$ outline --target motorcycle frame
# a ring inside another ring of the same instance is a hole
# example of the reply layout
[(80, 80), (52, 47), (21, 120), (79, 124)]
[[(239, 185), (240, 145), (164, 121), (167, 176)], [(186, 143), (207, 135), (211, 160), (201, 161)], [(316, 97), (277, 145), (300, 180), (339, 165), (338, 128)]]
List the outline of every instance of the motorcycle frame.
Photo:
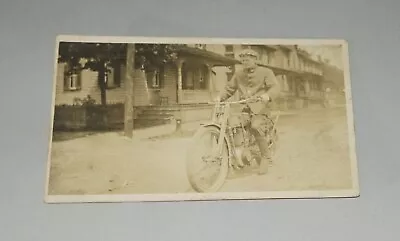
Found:
[[(234, 144), (234, 139), (232, 131), (235, 127), (229, 126), (228, 121), (231, 114), (230, 112), (232, 104), (243, 104), (248, 103), (249, 99), (244, 100), (228, 102), (209, 102), (209, 104), (214, 104), (211, 121), (207, 123), (202, 123), (202, 127), (213, 126), (220, 130), (219, 131), (218, 144), (217, 148), (216, 153), (218, 157), (222, 157), (223, 144), (224, 139), (227, 139), (226, 143), (228, 150), (228, 161), (230, 166), (235, 167), (244, 165), (242, 159), (238, 156), (236, 152), (236, 148)], [(248, 132), (244, 126), (243, 121), (241, 118), (241, 125), (242, 133), (244, 140), (243, 147), (245, 148), (251, 146), (251, 137)], [(276, 130), (276, 126), (280, 115), (279, 116), (279, 112), (277, 116), (273, 121), (273, 125), (269, 134), (269, 135), (273, 135)], [(250, 118), (254, 114), (250, 113)], [(269, 145), (270, 148), (273, 143)]]
[[(229, 165), (233, 167), (237, 165), (243, 166), (244, 165), (240, 157), (237, 156), (236, 149), (234, 145), (233, 133), (232, 132), (233, 127), (229, 126), (228, 119), (230, 116), (231, 104), (242, 104), (247, 102), (249, 100), (241, 100), (243, 101), (227, 102), (223, 102), (209, 103), (214, 104), (211, 121), (207, 123), (203, 123), (202, 126), (205, 127), (209, 126), (213, 126), (219, 129), (218, 145), (216, 150), (216, 156), (221, 157), (222, 155), (224, 141), (226, 138), (226, 142), (228, 150), (228, 157)], [(243, 135), (247, 134), (242, 122), (240, 127), (243, 131), (242, 133)], [(244, 143), (243, 145), (248, 145), (248, 143)]]

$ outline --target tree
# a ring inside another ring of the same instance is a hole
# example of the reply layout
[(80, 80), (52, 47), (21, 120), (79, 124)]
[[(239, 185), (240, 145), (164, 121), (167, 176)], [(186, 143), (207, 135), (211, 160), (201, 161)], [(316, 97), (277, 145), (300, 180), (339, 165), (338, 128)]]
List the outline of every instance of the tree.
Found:
[[(127, 56), (127, 43), (97, 43), (75, 42), (60, 42), (58, 61), (68, 63), (71, 69), (77, 69), (81, 70), (85, 69), (89, 69), (98, 73), (98, 83), (101, 93), (101, 104), (106, 106), (106, 93), (107, 87), (106, 78), (106, 74), (110, 73), (111, 69), (119, 66), (125, 63)], [(177, 56), (177, 49), (182, 45), (176, 44), (153, 44), (142, 43), (138, 44), (135, 44), (134, 69), (140, 69), (144, 70), (148, 68), (156, 67), (172, 61), (176, 60)], [(85, 64), (83, 66), (79, 63), (84, 60)]]
[(135, 50), (136, 55), (135, 56), (135, 68), (145, 69), (159, 66), (163, 65), (167, 63), (174, 62), (178, 57), (177, 50), (183, 45), (179, 44), (145, 44), (141, 43), (136, 45)]
[[(102, 43), (68, 42), (61, 42), (59, 48), (59, 56), (58, 61), (68, 63), (72, 69), (77, 69), (81, 70), (85, 69), (89, 69), (98, 73), (98, 83), (101, 94), (101, 104), (106, 106), (106, 90), (107, 88), (106, 75), (111, 72), (111, 68), (118, 66), (124, 61), (126, 44), (114, 43)], [(84, 59), (84, 64), (83, 66), (79, 63)]]
[[(149, 68), (157, 67), (176, 60), (178, 56), (176, 51), (182, 46), (175, 44), (149, 44), (143, 43), (137, 44), (115, 43), (95, 43), (73, 42), (61, 42), (59, 46), (59, 52), (58, 61), (68, 63), (71, 69), (76, 69), (80, 70), (87, 69), (98, 72), (98, 84), (101, 94), (101, 105), (106, 105), (106, 93), (107, 88), (106, 77), (106, 73), (110, 73), (110, 68), (120, 67), (121, 64), (126, 65), (125, 80), (125, 100), (124, 123), (124, 129), (125, 135), (131, 138), (133, 129), (133, 92), (134, 88), (133, 79), (133, 74), (136, 69), (145, 70)], [(107, 123), (106, 116), (103, 116), (104, 123)], [(83, 59), (84, 64), (80, 65)]]

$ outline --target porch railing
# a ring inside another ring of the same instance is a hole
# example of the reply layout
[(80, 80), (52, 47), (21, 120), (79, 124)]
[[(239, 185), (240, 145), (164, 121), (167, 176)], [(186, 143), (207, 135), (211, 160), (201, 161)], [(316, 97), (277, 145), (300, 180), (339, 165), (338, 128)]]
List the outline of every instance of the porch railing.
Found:
[(212, 99), (212, 95), (210, 91), (206, 90), (183, 90), (182, 93), (182, 103), (205, 103), (211, 100)]

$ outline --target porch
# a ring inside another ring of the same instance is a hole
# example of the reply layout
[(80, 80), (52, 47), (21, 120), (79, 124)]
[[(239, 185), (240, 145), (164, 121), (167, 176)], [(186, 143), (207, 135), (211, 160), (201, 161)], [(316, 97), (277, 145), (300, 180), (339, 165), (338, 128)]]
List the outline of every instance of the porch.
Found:
[(214, 67), (225, 66), (232, 66), (241, 62), (240, 61), (203, 49), (184, 46), (178, 50), (178, 59), (172, 64), (165, 65), (157, 68), (148, 70), (145, 77), (147, 81), (145, 91), (148, 91), (148, 105), (163, 105), (188, 104), (205, 103), (211, 100), (216, 91), (216, 76), (213, 70)]
[(279, 84), (280, 82), (281, 92), (280, 97), (277, 99), (273, 108), (282, 110), (293, 109), (307, 108), (313, 106), (322, 104), (323, 99), (324, 95), (322, 85), (323, 87), (323, 77), (320, 75), (301, 72), (294, 70), (282, 69), (271, 67), (277, 77)]
[(211, 100), (215, 92), (215, 86), (216, 80), (211, 68), (203, 64), (186, 62), (179, 66), (166, 66), (161, 74), (156, 75), (148, 73), (146, 74), (147, 86), (142, 90), (137, 90), (143, 92), (147, 92), (147, 95), (137, 95), (136, 98), (143, 98), (147, 100), (136, 99), (136, 106), (163, 106), (207, 103)]
[(140, 100), (136, 102), (142, 103), (147, 102), (148, 104), (135, 105), (136, 114), (135, 117), (135, 126), (139, 128), (170, 123), (171, 121), (178, 120), (182, 122), (189, 122), (202, 120), (210, 118), (212, 106), (207, 104), (215, 96), (217, 79), (212, 67), (225, 66), (231, 66), (239, 63), (239, 61), (207, 50), (189, 47), (182, 47), (178, 53), (178, 58), (175, 63), (163, 66), (147, 72), (145, 77), (146, 87), (143, 91), (147, 92), (147, 95), (139, 95), (143, 98), (147, 98), (147, 101)]

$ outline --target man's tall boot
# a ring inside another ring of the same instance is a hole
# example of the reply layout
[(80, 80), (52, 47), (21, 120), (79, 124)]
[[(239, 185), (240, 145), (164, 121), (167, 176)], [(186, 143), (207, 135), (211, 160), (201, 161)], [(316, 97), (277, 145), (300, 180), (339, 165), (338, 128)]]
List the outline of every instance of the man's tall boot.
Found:
[(262, 157), (261, 160), (258, 173), (260, 175), (265, 175), (268, 171), (270, 163), (270, 159), (272, 158), (266, 157)]
[(261, 154), (261, 158), (259, 167), (259, 171), (258, 173), (259, 175), (263, 175), (267, 173), (271, 162), (271, 156), (268, 147), (268, 141), (266, 137), (258, 137), (256, 140), (260, 150)]

